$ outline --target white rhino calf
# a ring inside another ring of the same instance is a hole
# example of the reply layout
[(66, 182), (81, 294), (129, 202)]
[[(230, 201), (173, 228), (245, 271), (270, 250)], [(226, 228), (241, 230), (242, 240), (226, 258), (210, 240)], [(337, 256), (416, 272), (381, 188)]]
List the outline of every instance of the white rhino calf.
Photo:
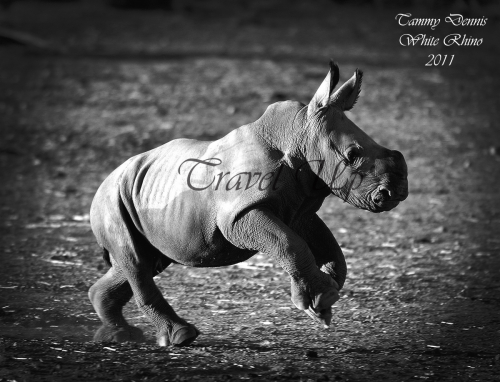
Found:
[(122, 308), (134, 295), (138, 308), (156, 325), (158, 345), (190, 345), (200, 333), (196, 327), (177, 315), (154, 283), (153, 277), (173, 263), (196, 267), (218, 267), (242, 262), (259, 252), (267, 254), (289, 274), (291, 279), (291, 298), (294, 304), (324, 326), (330, 325), (331, 307), (337, 300), (346, 277), (346, 263), (342, 252), (332, 233), (316, 213), (327, 196), (332, 194), (361, 209), (378, 212), (391, 210), (407, 197), (407, 167), (402, 154), (379, 145), (347, 118), (344, 112), (354, 106), (360, 92), (362, 72), (358, 71), (334, 93), (339, 77), (339, 68), (332, 62), (327, 76), (308, 105), (290, 101), (271, 104), (259, 120), (236, 129), (220, 139), (210, 142), (187, 139), (177, 139), (145, 153), (132, 157), (115, 170), (100, 186), (93, 201), (90, 214), (92, 229), (110, 267), (109, 271), (90, 288), (89, 297), (103, 324), (94, 336), (97, 341), (116, 341), (139, 340), (143, 338), (141, 330), (129, 325), (122, 315)]

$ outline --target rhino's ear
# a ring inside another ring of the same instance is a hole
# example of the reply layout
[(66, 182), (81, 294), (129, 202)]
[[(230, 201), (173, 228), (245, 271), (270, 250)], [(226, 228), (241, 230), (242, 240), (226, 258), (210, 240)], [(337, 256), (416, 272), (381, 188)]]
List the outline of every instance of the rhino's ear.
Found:
[(308, 116), (312, 115), (320, 108), (324, 107), (329, 103), (330, 97), (333, 91), (339, 80), (339, 69), (337, 64), (331, 60), (330, 63), (330, 68), (329, 72), (324, 80), (318, 89), (310, 102), (308, 106)]
[(363, 74), (361, 70), (356, 69), (356, 70), (353, 76), (339, 88), (331, 98), (331, 103), (338, 105), (341, 109), (346, 111), (352, 109), (358, 98), (360, 93), (361, 89), (362, 78)]

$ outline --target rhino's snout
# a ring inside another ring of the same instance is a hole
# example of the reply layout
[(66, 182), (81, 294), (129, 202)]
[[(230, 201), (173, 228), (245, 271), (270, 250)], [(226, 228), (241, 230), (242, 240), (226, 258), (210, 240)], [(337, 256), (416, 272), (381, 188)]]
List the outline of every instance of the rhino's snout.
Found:
[(391, 164), (386, 175), (379, 186), (372, 192), (372, 202), (381, 210), (389, 210), (395, 207), (402, 201), (406, 199), (408, 195), (407, 166), (403, 155), (398, 150), (390, 150), (389, 158)]
[(403, 155), (400, 151), (396, 150), (390, 150), (392, 158), (396, 161), (395, 162), (399, 164), (400, 165), (404, 164), (405, 170), (406, 168), (406, 163)]
[(382, 211), (387, 211), (395, 207), (402, 201), (406, 199), (408, 195), (408, 191), (407, 182), (404, 182), (405, 184), (396, 187), (392, 187), (385, 185), (380, 185), (371, 195), (373, 203)]
[(408, 196), (409, 193), (408, 188), (408, 184), (406, 180), (404, 185), (397, 188), (396, 189), (396, 193), (395, 197), (400, 201), (404, 201)]

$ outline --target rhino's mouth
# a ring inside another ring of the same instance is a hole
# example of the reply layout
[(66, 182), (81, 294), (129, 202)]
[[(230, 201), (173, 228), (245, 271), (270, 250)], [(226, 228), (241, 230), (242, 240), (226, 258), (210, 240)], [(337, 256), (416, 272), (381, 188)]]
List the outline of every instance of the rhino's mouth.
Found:
[(391, 210), (395, 208), (401, 202), (397, 201), (387, 201), (377, 204), (373, 203), (371, 204), (369, 209), (370, 211), (375, 213), (386, 212)]

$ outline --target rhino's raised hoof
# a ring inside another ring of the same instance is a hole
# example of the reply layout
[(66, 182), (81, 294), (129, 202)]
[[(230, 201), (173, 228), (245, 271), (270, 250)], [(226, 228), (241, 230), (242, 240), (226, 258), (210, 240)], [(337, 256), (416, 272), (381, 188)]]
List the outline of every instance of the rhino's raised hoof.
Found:
[(177, 346), (179, 347), (188, 346), (196, 340), (200, 333), (198, 329), (192, 324), (188, 324), (188, 326), (183, 326), (176, 330), (171, 334), (163, 334), (158, 336), (158, 346)]
[(102, 325), (97, 331), (94, 336), (93, 340), (96, 342), (118, 342), (118, 343), (130, 341), (137, 342), (144, 342), (145, 338), (141, 329), (131, 326), (124, 326), (120, 327), (114, 326), (110, 326)]

